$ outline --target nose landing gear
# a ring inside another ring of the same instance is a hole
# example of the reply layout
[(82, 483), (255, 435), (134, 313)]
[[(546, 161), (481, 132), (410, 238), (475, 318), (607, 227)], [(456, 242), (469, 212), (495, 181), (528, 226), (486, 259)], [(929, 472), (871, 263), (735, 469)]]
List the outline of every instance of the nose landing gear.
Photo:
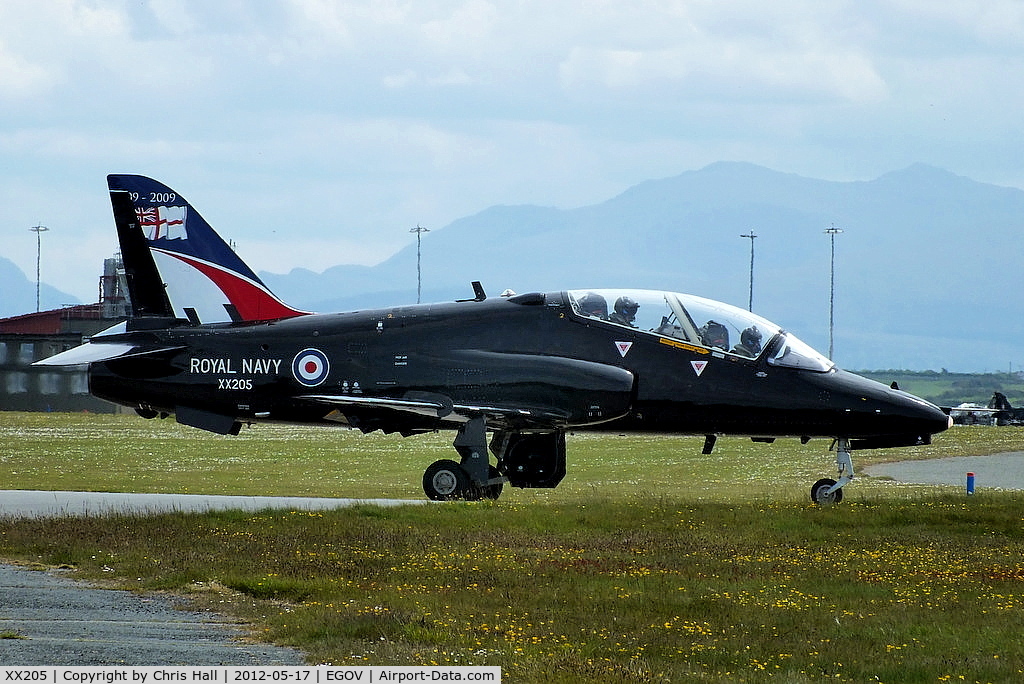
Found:
[(842, 500), (843, 496), (842, 488), (852, 480), (854, 475), (849, 438), (837, 438), (836, 443), (836, 463), (839, 476), (839, 481), (828, 478), (820, 479), (812, 486), (810, 494), (813, 502), (820, 505), (836, 504)]

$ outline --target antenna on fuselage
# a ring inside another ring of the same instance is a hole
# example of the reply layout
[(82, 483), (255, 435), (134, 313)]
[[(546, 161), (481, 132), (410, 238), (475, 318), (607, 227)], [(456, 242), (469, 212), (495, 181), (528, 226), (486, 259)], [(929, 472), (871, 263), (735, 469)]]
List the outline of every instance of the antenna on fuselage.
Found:
[(486, 300), (487, 296), (480, 281), (473, 281), (472, 286), (474, 291), (475, 297), (471, 299), (455, 300), (458, 302), (466, 302), (473, 301), (480, 302)]

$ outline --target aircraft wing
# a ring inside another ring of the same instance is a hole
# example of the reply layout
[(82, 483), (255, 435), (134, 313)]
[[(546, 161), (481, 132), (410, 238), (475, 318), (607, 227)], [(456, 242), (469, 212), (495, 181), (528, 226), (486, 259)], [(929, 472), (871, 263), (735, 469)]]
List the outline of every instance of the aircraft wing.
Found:
[(399, 397), (371, 396), (351, 393), (299, 395), (298, 399), (332, 407), (351, 424), (360, 423), (360, 429), (373, 426), (378, 429), (413, 429), (411, 423), (436, 427), (436, 423), (425, 423), (423, 419), (459, 425), (480, 417), (492, 428), (549, 432), (577, 426), (606, 422), (626, 415), (631, 407), (635, 378), (631, 371), (607, 364), (563, 357), (496, 352), (468, 349), (451, 352), (459, 369), (473, 372), (477, 382), (490, 388), (485, 394), (457, 402), (441, 392), (410, 390)]
[(567, 424), (568, 413), (530, 408), (513, 408), (479, 404), (455, 404), (448, 398), (440, 394), (411, 392), (405, 398), (372, 397), (355, 395), (301, 395), (296, 398), (333, 407), (343, 414), (347, 408), (354, 411), (370, 409), (412, 414), (461, 423), (481, 415), (500, 422), (511, 422), (539, 427), (558, 427)]

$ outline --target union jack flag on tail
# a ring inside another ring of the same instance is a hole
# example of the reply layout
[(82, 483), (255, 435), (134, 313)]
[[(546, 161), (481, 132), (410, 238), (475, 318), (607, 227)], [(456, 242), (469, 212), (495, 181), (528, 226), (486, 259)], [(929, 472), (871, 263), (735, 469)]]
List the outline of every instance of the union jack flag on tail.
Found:
[(135, 211), (141, 228), (148, 240), (171, 239), (187, 239), (187, 234), (185, 226), (186, 206), (159, 206), (157, 207), (136, 207)]

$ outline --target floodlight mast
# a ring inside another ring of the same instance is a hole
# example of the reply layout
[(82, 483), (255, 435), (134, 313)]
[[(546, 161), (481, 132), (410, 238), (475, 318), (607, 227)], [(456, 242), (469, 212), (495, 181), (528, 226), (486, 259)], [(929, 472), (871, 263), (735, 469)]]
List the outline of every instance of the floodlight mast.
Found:
[(422, 233), (429, 232), (429, 229), (422, 227), (417, 224), (417, 226), (409, 231), (416, 234), (417, 238), (417, 304), (421, 304), (421, 237)]
[(45, 226), (37, 225), (27, 230), (36, 233), (37, 238), (36, 291), (36, 312), (40, 312), (40, 294), (41, 272), (41, 233), (50, 230)]
[(749, 238), (751, 243), (750, 256), (749, 292), (748, 307), (748, 311), (752, 312), (754, 271), (754, 240), (758, 237), (752, 229), (748, 234), (743, 234), (739, 237)]
[(834, 311), (835, 289), (835, 236), (844, 232), (843, 229), (835, 227), (833, 223), (829, 228), (825, 229), (824, 233), (830, 235), (831, 245), (830, 291), (829, 337), (829, 351), (828, 356), (829, 360), (833, 360), (834, 352)]

